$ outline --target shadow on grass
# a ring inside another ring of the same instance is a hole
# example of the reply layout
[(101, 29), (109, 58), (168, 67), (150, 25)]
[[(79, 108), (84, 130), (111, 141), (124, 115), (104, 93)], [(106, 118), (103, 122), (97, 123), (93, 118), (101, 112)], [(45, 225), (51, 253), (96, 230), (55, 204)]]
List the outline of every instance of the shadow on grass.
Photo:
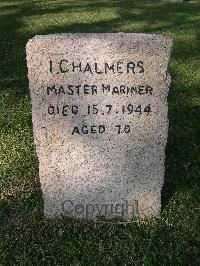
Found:
[[(197, 186), (199, 182), (197, 178), (199, 170), (197, 166), (198, 160), (198, 156), (199, 108), (189, 102), (188, 97), (192, 99), (199, 89), (199, 83), (196, 83), (187, 76), (183, 70), (177, 71), (176, 67), (178, 62), (185, 67), (190, 67), (189, 73), (195, 71), (195, 65), (190, 64), (188, 60), (192, 61), (199, 57), (200, 24), (197, 5), (191, 4), (179, 4), (159, 3), (159, 1), (146, 2), (136, 1), (104, 1), (100, 2), (92, 1), (79, 1), (75, 3), (72, 1), (25, 2), (21, 1), (17, 4), (8, 4), (4, 0), (4, 4), (0, 8), (1, 13), (0, 20), (0, 33), (1, 37), (0, 42), (0, 86), (2, 90), (9, 92), (10, 102), (5, 111), (9, 113), (13, 105), (16, 106), (20, 100), (28, 95), (28, 85), (25, 55), (25, 47), (27, 40), (37, 34), (45, 34), (65, 32), (116, 32), (120, 31), (154, 33), (165, 34), (175, 36), (174, 51), (172, 57), (172, 64), (171, 68), (172, 78), (172, 83), (169, 98), (169, 117), (170, 123), (168, 143), (166, 151), (167, 156), (166, 161), (166, 177), (162, 195), (163, 207), (165, 207), (176, 192), (189, 190)], [(94, 21), (83, 22), (77, 19), (68, 20), (67, 15), (64, 21), (59, 21), (39, 28), (39, 29), (33, 27), (29, 32), (24, 25), (31, 25), (32, 19), (36, 16), (48, 15), (54, 22), (54, 16), (65, 12), (69, 15), (78, 12), (93, 12), (97, 14), (102, 12), (107, 9), (113, 9), (116, 13), (109, 18), (94, 19)], [(5, 115), (4, 124), (9, 124)], [(185, 35), (188, 36), (189, 40), (184, 40)], [(195, 39), (189, 38), (192, 33)], [(33, 127), (30, 123), (30, 131)]]

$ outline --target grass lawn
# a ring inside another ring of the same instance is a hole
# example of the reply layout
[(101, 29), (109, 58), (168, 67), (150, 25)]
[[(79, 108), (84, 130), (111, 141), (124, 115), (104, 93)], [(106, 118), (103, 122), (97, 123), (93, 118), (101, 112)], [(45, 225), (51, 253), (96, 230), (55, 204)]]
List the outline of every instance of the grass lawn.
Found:
[[(1, 133), (0, 142), (1, 146), (0, 183), (1, 196), (0, 215), (0, 265), (142, 265), (200, 265), (200, 141), (200, 3), (187, 2), (178, 4), (155, 1), (73, 1), (67, 0), (27, 1), (6, 1), (0, 0), (0, 127)], [(68, 218), (45, 220), (42, 213), (43, 203), (38, 174), (38, 163), (33, 142), (33, 137), (25, 51), (26, 42), (36, 34), (45, 34), (63, 32), (141, 32), (167, 35), (175, 38), (170, 71), (172, 78), (170, 93), (168, 98), (170, 123), (168, 143), (166, 150), (166, 173), (165, 182), (162, 193), (162, 208), (161, 219), (143, 222), (123, 224), (117, 223), (74, 221)]]

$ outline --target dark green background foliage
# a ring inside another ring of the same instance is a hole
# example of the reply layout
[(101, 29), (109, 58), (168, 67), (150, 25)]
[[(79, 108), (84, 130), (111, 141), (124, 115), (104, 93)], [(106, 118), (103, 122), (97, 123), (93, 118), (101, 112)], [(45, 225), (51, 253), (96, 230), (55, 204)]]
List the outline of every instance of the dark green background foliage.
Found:
[[(1, 160), (1, 212), (0, 265), (142, 265), (200, 265), (199, 226), (200, 217), (199, 212), (200, 195), (199, 190), (200, 154), (199, 144), (200, 100), (200, 5), (188, 1), (183, 4), (173, 4), (155, 1), (57, 1), (0, 1), (0, 108), (1, 148), (0, 152)], [(169, 118), (170, 122), (168, 143), (166, 150), (166, 171), (165, 182), (162, 193), (162, 210), (161, 219), (135, 223), (93, 222), (75, 221), (65, 218), (46, 221), (43, 216), (42, 211), (43, 204), (38, 174), (38, 163), (33, 142), (33, 138), (25, 52), (25, 47), (27, 40), (37, 34), (44, 34), (64, 32), (141, 32), (167, 35), (175, 37), (170, 70), (172, 81), (168, 99), (169, 107)]]

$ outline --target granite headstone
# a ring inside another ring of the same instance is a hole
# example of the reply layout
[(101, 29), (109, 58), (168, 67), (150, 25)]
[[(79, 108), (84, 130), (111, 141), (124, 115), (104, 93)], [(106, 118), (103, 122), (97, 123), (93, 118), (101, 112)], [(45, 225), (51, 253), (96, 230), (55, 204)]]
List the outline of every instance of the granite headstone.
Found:
[(37, 36), (29, 40), (26, 47), (30, 93), (32, 106), (32, 115), (34, 138), (39, 164), (39, 174), (44, 200), (44, 213), (46, 217), (52, 217), (63, 214), (71, 217), (93, 219), (100, 217), (130, 219), (134, 217), (144, 217), (159, 216), (161, 207), (161, 191), (164, 180), (165, 149), (168, 133), (168, 115), (167, 98), (170, 82), (170, 76), (168, 72), (172, 43), (172, 38), (157, 35), (130, 33), (79, 33), (75, 34), (60, 34), (41, 36)]

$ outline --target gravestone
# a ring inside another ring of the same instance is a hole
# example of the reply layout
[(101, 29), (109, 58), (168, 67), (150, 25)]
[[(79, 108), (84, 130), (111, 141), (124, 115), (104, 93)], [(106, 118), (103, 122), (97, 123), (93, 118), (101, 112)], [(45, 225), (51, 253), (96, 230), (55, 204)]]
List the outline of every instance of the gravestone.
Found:
[(34, 140), (39, 161), (39, 174), (44, 200), (44, 213), (46, 217), (52, 217), (63, 214), (71, 217), (93, 219), (100, 217), (129, 219), (135, 217), (143, 217), (159, 216), (161, 205), (161, 191), (164, 180), (165, 147), (168, 133), (167, 98), (170, 81), (168, 70), (172, 41), (170, 37), (154, 35), (129, 33), (81, 33), (79, 34), (60, 34), (41, 36), (36, 36), (28, 42), (26, 47), (30, 93), (32, 106), (32, 116), (34, 136)]

